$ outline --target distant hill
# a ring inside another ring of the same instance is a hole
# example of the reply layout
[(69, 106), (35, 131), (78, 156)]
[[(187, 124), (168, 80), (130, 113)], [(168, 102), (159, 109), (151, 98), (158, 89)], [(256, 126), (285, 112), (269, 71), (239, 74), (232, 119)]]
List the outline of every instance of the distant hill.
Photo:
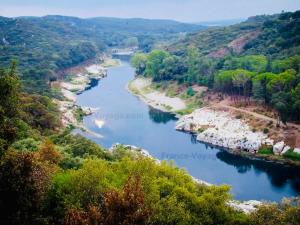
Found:
[(93, 58), (99, 53), (110, 47), (122, 47), (126, 45), (138, 45), (141, 50), (150, 51), (155, 42), (164, 41), (176, 40), (180, 33), (185, 33), (199, 31), (205, 27), (199, 25), (187, 24), (174, 21), (164, 20), (130, 19), (104, 18), (98, 18), (82, 19), (74, 17), (58, 16), (47, 16), (43, 17), (26, 17), (12, 18), (0, 17), (0, 66), (7, 66), (13, 57), (18, 59), (20, 69), (23, 80), (31, 81), (29, 86), (36, 84), (36, 86), (46, 88), (44, 80), (55, 79), (57, 70), (67, 68)]
[[(194, 96), (192, 85), (208, 86), (213, 91), (222, 92), (234, 96), (241, 96), (245, 99), (251, 99), (267, 105), (276, 110), (282, 121), (300, 121), (300, 11), (269, 15), (251, 17), (246, 21), (236, 25), (210, 28), (199, 32), (187, 35), (184, 39), (168, 46), (164, 49), (152, 51), (149, 55), (137, 54), (132, 61), (139, 74), (152, 77), (154, 82), (161, 82), (176, 81), (181, 86), (179, 90), (190, 86), (183, 96), (189, 95)], [(198, 96), (197, 100), (201, 100), (202, 96)], [(250, 102), (242, 103), (248, 106)]]
[(194, 23), (196, 24), (210, 27), (215, 26), (228, 26), (233, 25), (246, 21), (246, 19), (242, 18), (238, 19), (233, 19), (223, 20), (209, 21), (205, 21)]
[(300, 53), (300, 11), (293, 13), (286, 13), (269, 16), (264, 15), (260, 16), (251, 17), (244, 22), (232, 26), (212, 28), (188, 35), (185, 39), (168, 47), (168, 50), (179, 55), (185, 54), (188, 46), (195, 46), (203, 56), (209, 56), (213, 58), (221, 58), (227, 55), (236, 55), (261, 54), (275, 58), (293, 55)]

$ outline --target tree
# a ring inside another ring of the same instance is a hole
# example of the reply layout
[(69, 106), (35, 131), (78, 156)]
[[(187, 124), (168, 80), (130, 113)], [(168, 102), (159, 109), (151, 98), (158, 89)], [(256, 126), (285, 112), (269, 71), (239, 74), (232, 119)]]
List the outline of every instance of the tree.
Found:
[(186, 92), (188, 96), (192, 96), (191, 97), (195, 95), (195, 93), (192, 87), (189, 87)]
[(219, 91), (226, 92), (224, 93), (229, 93), (233, 94), (233, 84), (232, 71), (220, 71), (215, 77), (215, 89)]
[(273, 79), (278, 75), (269, 72), (268, 73), (264, 73), (256, 75), (252, 78), (252, 80), (253, 86), (252, 91), (254, 99), (262, 101), (265, 103), (269, 103), (271, 99), (271, 94), (268, 90), (267, 85), (269, 81)]
[(284, 124), (287, 122), (289, 111), (290, 113), (289, 106), (290, 106), (289, 101), (291, 99), (289, 93), (288, 93), (283, 92), (273, 93), (271, 103), (278, 113), (278, 125), (280, 121), (281, 120)]
[(131, 64), (136, 70), (136, 74), (139, 75), (144, 75), (145, 69), (146, 69), (147, 59), (147, 55), (142, 53), (138, 53), (136, 54), (135, 54), (131, 60)]
[(65, 221), (66, 225), (92, 225), (96, 224), (111, 225), (141, 225), (148, 224), (150, 216), (150, 210), (145, 206), (144, 199), (144, 194), (142, 189), (141, 182), (139, 176), (134, 178), (129, 178), (127, 182), (124, 186), (122, 191), (115, 190), (111, 190), (107, 192), (103, 195), (103, 202), (99, 202), (97, 206), (89, 206), (87, 211), (75, 209), (70, 209), (65, 217)]
[(240, 95), (240, 91), (242, 88), (242, 92), (245, 98), (246, 97), (250, 94), (249, 80), (250, 81), (251, 79), (251, 75), (252, 75), (249, 71), (243, 70), (235, 70), (237, 71), (233, 71), (233, 75), (232, 80), (234, 87), (236, 87), (238, 90), (239, 95)]
[(163, 75), (164, 65), (163, 63), (166, 58), (170, 57), (170, 55), (168, 52), (161, 50), (154, 50), (148, 55), (148, 59), (147, 61), (145, 74), (148, 76), (152, 77), (154, 81), (159, 81), (163, 79)]
[(33, 153), (18, 153), (14, 151), (9, 151), (2, 159), (0, 166), (0, 221), (4, 224), (14, 224), (27, 225), (38, 224), (43, 220), (42, 211), (43, 202), (50, 186), (53, 173), (53, 168), (49, 167), (35, 158)]
[(282, 225), (296, 225), (300, 224), (300, 205), (299, 198), (294, 198), (290, 199), (283, 199), (282, 203), (277, 204), (263, 205), (249, 215), (251, 225), (271, 225), (275, 224)]
[(193, 47), (189, 47), (188, 49), (187, 56), (187, 65), (188, 69), (187, 74), (187, 81), (190, 85), (191, 84), (197, 81), (197, 77), (199, 76), (200, 70), (200, 66), (199, 61), (200, 57), (199, 53), (197, 49)]
[(62, 156), (60, 152), (57, 150), (56, 149), (53, 143), (48, 139), (46, 139), (42, 145), (40, 150), (37, 153), (37, 157), (42, 161), (48, 162), (51, 164), (57, 164), (62, 160)]
[(5, 149), (7, 149), (8, 145), (12, 143), (16, 138), (17, 134), (16, 127), (16, 121), (18, 117), (20, 105), (19, 104), (19, 97), (20, 85), (19, 78), (16, 72), (16, 61), (12, 61), (11, 66), (8, 70), (0, 69), (0, 139), (2, 139), (3, 147)]

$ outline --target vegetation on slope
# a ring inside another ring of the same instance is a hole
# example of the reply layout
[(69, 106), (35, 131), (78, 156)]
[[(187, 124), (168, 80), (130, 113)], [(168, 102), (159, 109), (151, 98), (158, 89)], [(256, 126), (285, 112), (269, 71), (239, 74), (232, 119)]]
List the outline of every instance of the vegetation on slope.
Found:
[[(151, 159), (143, 157), (137, 153), (127, 151), (124, 147), (120, 146), (112, 152), (106, 150), (80, 136), (74, 136), (67, 130), (61, 133), (57, 128), (59, 127), (58, 114), (56, 107), (49, 98), (22, 92), (20, 80), (17, 74), (16, 64), (12, 63), (10, 69), (0, 69), (0, 212), (0, 218), (1, 224), (45, 225), (54, 224), (79, 225), (96, 224), (117, 225), (115, 224), (129, 225), (154, 224), (158, 225), (173, 224), (254, 224), (258, 225), (273, 224), (300, 224), (300, 208), (299, 200), (286, 201), (281, 204), (262, 206), (256, 211), (249, 215), (238, 212), (227, 205), (227, 201), (231, 199), (228, 186), (205, 186), (194, 181), (185, 171), (165, 162), (159, 164)], [(148, 56), (136, 62), (142, 72), (147, 69), (149, 77), (155, 72), (157, 81), (170, 75), (174, 65), (182, 66), (182, 73), (177, 72), (181, 82), (197, 82), (193, 80), (185, 80), (185, 73), (196, 74), (197, 68), (194, 63), (198, 61), (197, 53), (190, 52), (189, 68), (178, 57), (166, 52), (154, 52), (150, 62), (161, 63), (163, 65), (149, 64)], [(23, 68), (27, 67), (33, 59), (39, 59), (33, 57), (25, 61), (20, 70), (24, 75)], [(252, 76), (253, 71), (245, 73), (245, 77)], [(194, 95), (189, 88), (186, 95)], [(165, 64), (166, 58), (169, 63), (166, 70)], [(17, 39), (23, 35), (16, 35)]]
[(149, 54), (137, 54), (132, 60), (132, 64), (136, 69), (137, 74), (151, 77), (155, 82), (168, 81), (173, 81), (190, 86), (195, 84), (207, 86), (216, 91), (219, 91), (244, 100), (245, 105), (252, 98), (271, 106), (277, 110), (281, 120), (285, 122), (289, 120), (299, 121), (300, 101), (300, 44), (299, 40), (300, 18), (300, 11), (293, 13), (284, 13), (272, 16), (264, 16), (254, 17), (241, 24), (223, 28), (215, 28), (190, 35), (184, 40), (176, 44), (171, 45), (164, 50), (154, 50)]
[(52, 94), (46, 81), (54, 81), (58, 76), (57, 71), (74, 66), (91, 59), (94, 59), (98, 53), (102, 53), (107, 48), (118, 47), (122, 46), (129, 47), (134, 47), (138, 46), (144, 51), (150, 50), (156, 41), (170, 40), (178, 37), (180, 32), (191, 32), (200, 30), (203, 26), (185, 24), (173, 21), (132, 19), (95, 18), (91, 19), (81, 19), (72, 17), (54, 16), (48, 16), (44, 17), (30, 17), (10, 18), (0, 17), (0, 66), (7, 66), (12, 59), (18, 59), (21, 77), (24, 82), (24, 87), (27, 92), (35, 93), (37, 92), (48, 95)]
[[(62, 133), (57, 130), (55, 106), (47, 98), (19, 93), (20, 82), (16, 72), (15, 62), (9, 70), (0, 70), (1, 97), (0, 106), (0, 130), (1, 144), (0, 167), (0, 218), (1, 224), (45, 225), (54, 224), (76, 225), (99, 224), (114, 225), (119, 224), (128, 225), (155, 224), (160, 225), (173, 224), (254, 224), (258, 225), (269, 224), (299, 224), (299, 218), (300, 208), (298, 199), (278, 205), (263, 206), (249, 216), (232, 208), (226, 203), (231, 199), (228, 186), (208, 186), (195, 182), (185, 171), (165, 162), (158, 164), (155, 160), (146, 158), (138, 153), (130, 151), (122, 146), (117, 147), (112, 151), (107, 151), (96, 144), (80, 136), (73, 136), (68, 129)], [(18, 107), (23, 100), (24, 107)]]

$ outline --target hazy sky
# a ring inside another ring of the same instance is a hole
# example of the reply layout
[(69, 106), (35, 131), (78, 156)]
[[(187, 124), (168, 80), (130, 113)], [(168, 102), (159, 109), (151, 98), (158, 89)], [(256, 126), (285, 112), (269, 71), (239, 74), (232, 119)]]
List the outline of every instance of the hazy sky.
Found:
[(253, 15), (262, 14), (269, 14), (281, 12), (282, 10), (291, 11), (300, 10), (300, 0), (0, 0), (0, 15), (12, 17), (19, 16), (40, 16), (52, 14), (66, 15), (82, 17), (95, 17), (99, 16), (120, 17), (132, 18), (133, 17), (171, 19), (190, 22), (209, 21), (226, 19), (245, 18)]

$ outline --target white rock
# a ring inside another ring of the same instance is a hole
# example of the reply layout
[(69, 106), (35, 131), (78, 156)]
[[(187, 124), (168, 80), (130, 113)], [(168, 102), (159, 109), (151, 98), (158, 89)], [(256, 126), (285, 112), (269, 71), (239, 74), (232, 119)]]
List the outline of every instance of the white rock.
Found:
[(300, 148), (296, 148), (295, 147), (294, 152), (300, 154)]
[(282, 152), (285, 145), (284, 141), (283, 141), (276, 143), (273, 147), (273, 153), (277, 155), (278, 155)]
[(237, 210), (245, 213), (248, 214), (256, 210), (258, 206), (262, 205), (263, 203), (259, 201), (254, 200), (250, 200), (250, 201), (241, 202), (235, 201), (231, 201), (227, 203), (228, 205)]
[(285, 146), (282, 151), (281, 154), (282, 155), (289, 151), (291, 148), (290, 146)]
[[(183, 116), (177, 123), (176, 130), (189, 131), (187, 132), (198, 130), (199, 128), (208, 127), (208, 128), (197, 136), (197, 140), (204, 142), (210, 143), (214, 145), (227, 148), (234, 149), (246, 150), (254, 153), (259, 150), (264, 140), (267, 140), (267, 136), (261, 132), (253, 132), (252, 130), (244, 121), (233, 118), (230, 114), (226, 112), (216, 111), (206, 108), (201, 108), (203, 109), (195, 110), (191, 115)], [(268, 142), (272, 142), (272, 140), (268, 140)]]

